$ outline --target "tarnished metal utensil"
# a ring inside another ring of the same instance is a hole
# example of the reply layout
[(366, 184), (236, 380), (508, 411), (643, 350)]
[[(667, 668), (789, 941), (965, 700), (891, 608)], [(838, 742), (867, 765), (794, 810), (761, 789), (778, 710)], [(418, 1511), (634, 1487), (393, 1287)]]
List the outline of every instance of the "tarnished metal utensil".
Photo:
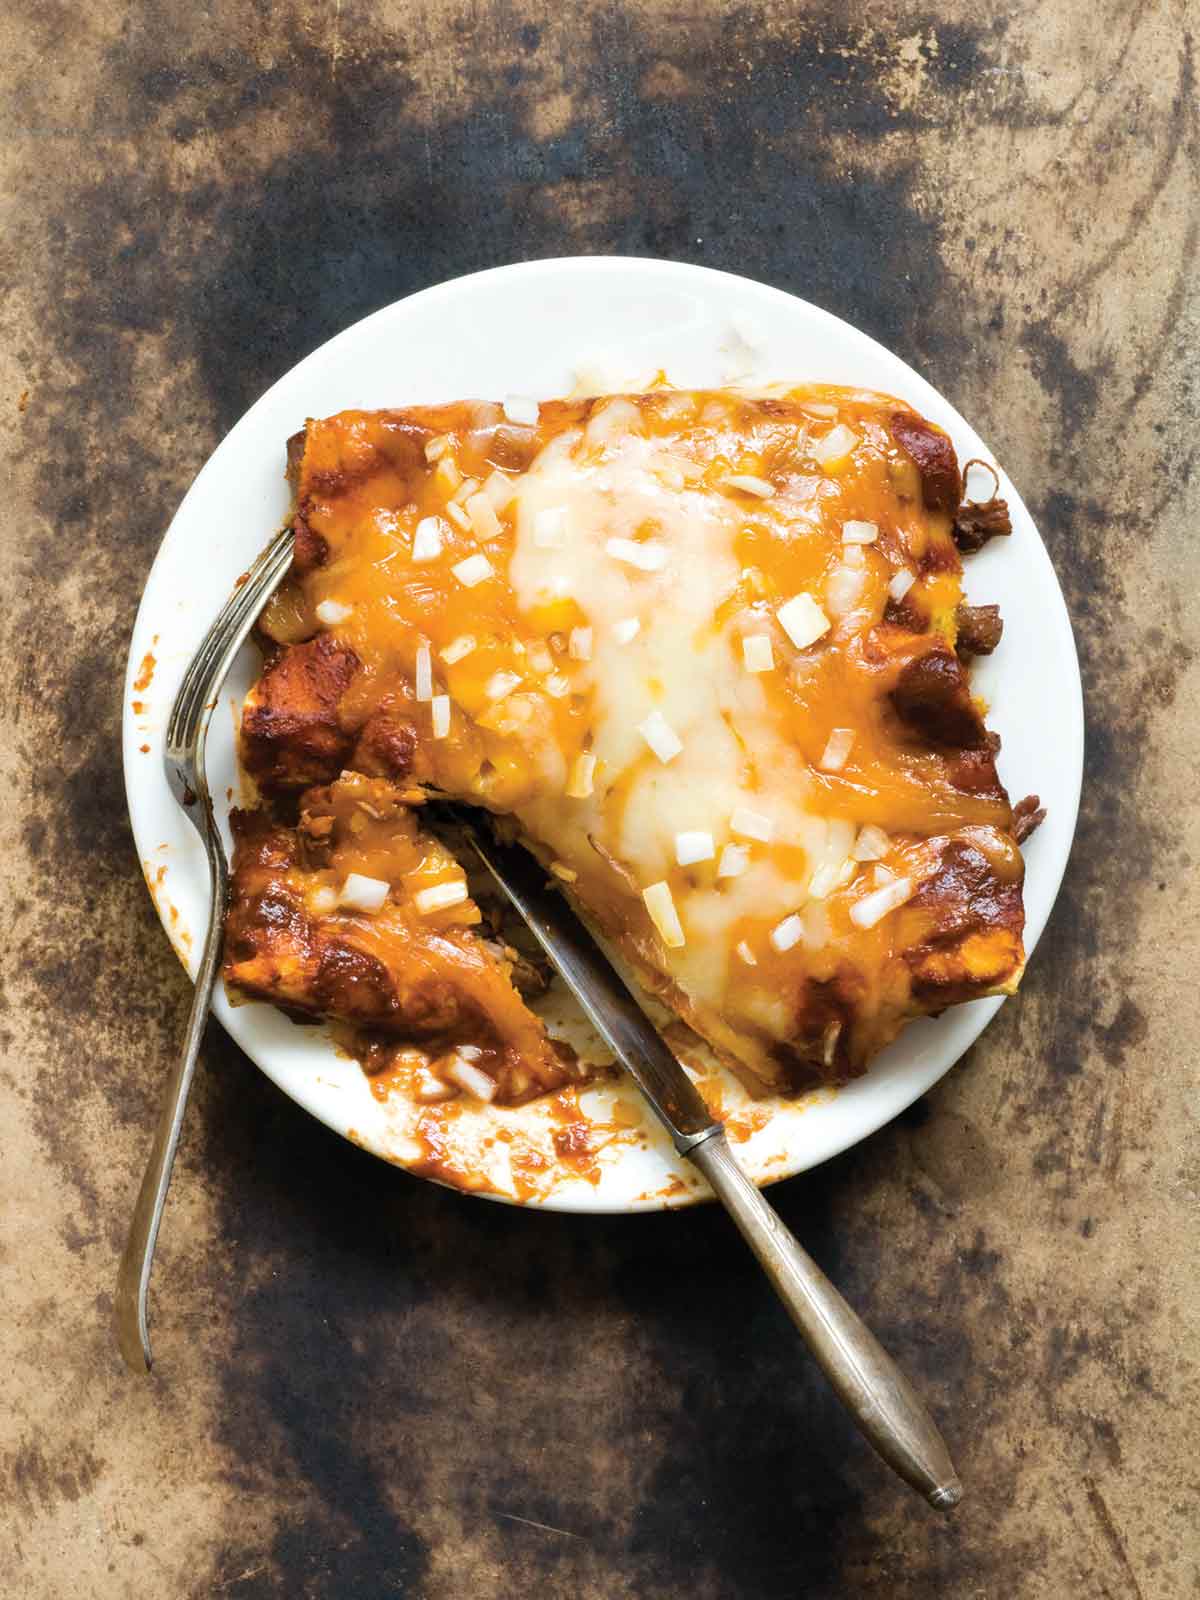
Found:
[(228, 889), (228, 869), (223, 842), (214, 818), (205, 773), (205, 744), (212, 710), (235, 657), (265, 603), (290, 566), (294, 540), (290, 526), (279, 533), (256, 560), (206, 634), (185, 673), (172, 708), (165, 739), (164, 762), (168, 785), (203, 839), (208, 861), (211, 896), (210, 917), (182, 1051), (174, 1066), (119, 1269), (115, 1305), (115, 1321), (120, 1350), (127, 1364), (136, 1371), (149, 1370), (153, 1363), (147, 1323), (147, 1297), (154, 1250), (221, 951), (223, 919)]
[(602, 1038), (632, 1076), (671, 1135), (676, 1150), (695, 1164), (733, 1219), (856, 1425), (888, 1464), (935, 1507), (949, 1510), (959, 1503), (963, 1490), (939, 1431), (910, 1384), (877, 1340), (804, 1250), (735, 1161), (721, 1124), (713, 1119), (700, 1094), (603, 952), (534, 858), (521, 847), (498, 842), (488, 831), (468, 823), (463, 830), (496, 883), (516, 908)]

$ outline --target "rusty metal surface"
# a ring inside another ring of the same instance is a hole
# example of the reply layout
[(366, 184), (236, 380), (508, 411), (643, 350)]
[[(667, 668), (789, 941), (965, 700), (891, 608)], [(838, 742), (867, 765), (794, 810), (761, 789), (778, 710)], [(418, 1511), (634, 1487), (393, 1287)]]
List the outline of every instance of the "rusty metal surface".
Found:
[[(1199, 1587), (1196, 1070), (1200, 920), (1186, 890), (1197, 851), (1196, 393), (1197, 104), (1186, 6), (1051, 0), (1037, 7), (723, 5), (357, 0), (72, 6), (23, 0), (0, 21), (3, 474), (3, 979), (0, 1190), (0, 1593), (50, 1597), (565, 1597), (1102, 1596), (1176, 1600)], [(1091, 726), (1082, 825), (1063, 895), (1023, 991), (950, 1079), (902, 1121), (825, 1170), (777, 1190), (779, 1208), (923, 1385), (953, 1442), (970, 1497), (951, 1523), (923, 1510), (858, 1445), (721, 1216), (705, 1213), (594, 1221), (497, 1209), (408, 1180), (334, 1138), (276, 1093), (219, 1033), (210, 1034), (163, 1237), (157, 1285), (158, 1372), (138, 1382), (120, 1370), (108, 1325), (114, 1267), (166, 1060), (184, 1026), (186, 985), (153, 916), (125, 821), (118, 755), (121, 663), (140, 588), (164, 525), (205, 455), (264, 385), (340, 326), (418, 285), (513, 258), (595, 250), (659, 253), (750, 272), (846, 315), (915, 363), (977, 424), (1021, 485), (1050, 542), (1078, 627)]]

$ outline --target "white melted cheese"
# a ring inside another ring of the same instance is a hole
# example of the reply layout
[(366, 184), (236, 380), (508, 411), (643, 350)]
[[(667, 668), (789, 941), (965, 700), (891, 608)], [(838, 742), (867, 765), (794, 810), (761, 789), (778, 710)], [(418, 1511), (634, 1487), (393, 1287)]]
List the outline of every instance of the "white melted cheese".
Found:
[[(849, 824), (830, 824), (812, 809), (812, 779), (778, 724), (760, 677), (744, 668), (741, 633), (714, 616), (740, 580), (734, 542), (749, 513), (737, 497), (696, 484), (681, 487), (681, 464), (661, 442), (639, 434), (637, 408), (617, 398), (596, 409), (585, 428), (560, 434), (545, 447), (519, 481), (513, 503), (516, 537), (508, 577), (522, 611), (564, 594), (575, 599), (591, 632), (591, 660), (572, 662), (572, 690), (590, 694), (595, 775), (591, 794), (574, 800), (552, 792), (520, 808), (525, 827), (565, 860), (587, 858), (590, 837), (626, 867), (642, 888), (668, 877), (688, 942), (668, 954), (670, 974), (695, 1000), (719, 1006), (730, 979), (745, 985), (745, 966), (736, 958), (732, 929), (738, 917), (782, 917), (802, 904), (813, 875), (831, 856), (843, 860), (854, 838)], [(773, 822), (772, 845), (750, 844), (750, 864), (741, 875), (718, 880), (713, 861), (680, 870), (675, 863), (675, 835), (688, 830), (712, 834), (716, 856), (731, 839), (730, 816), (746, 806)], [(661, 570), (644, 570), (605, 552), (612, 539), (660, 544), (667, 554)], [(637, 729), (657, 711), (682, 743), (680, 752), (663, 763)], [(803, 848), (803, 867), (789, 850), (790, 872), (778, 863), (775, 842)], [(549, 547), (543, 532), (552, 522), (562, 540)], [(629, 619), (641, 624), (629, 639)]]

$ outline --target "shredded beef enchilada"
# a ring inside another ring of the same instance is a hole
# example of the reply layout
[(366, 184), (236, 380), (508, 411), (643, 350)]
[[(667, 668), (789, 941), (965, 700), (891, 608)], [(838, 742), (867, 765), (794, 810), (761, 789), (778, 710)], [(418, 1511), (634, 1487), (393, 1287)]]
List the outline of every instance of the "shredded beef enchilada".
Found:
[(1039, 818), (1036, 798), (1011, 806), (968, 678), (967, 657), (994, 649), (1002, 627), (995, 608), (963, 604), (960, 557), (1009, 527), (1003, 501), (969, 502), (948, 436), (894, 398), (827, 386), (768, 394), (668, 390), (581, 400), (482, 402), (339, 415), (310, 423), (289, 444), (295, 538), (294, 568), (259, 624), (265, 665), (244, 709), (240, 749), (259, 804), (234, 813), (235, 854), (223, 976), (235, 996), (269, 1001), (296, 1015), (328, 1018), (370, 1071), (401, 1062), (417, 1098), (522, 1101), (578, 1079), (586, 1071), (526, 1004), (547, 979), (500, 908), (477, 896), (431, 800), (461, 798), (504, 818), (647, 989), (679, 1015), (757, 1093), (787, 1092), (855, 1077), (911, 1018), (1016, 986), (1023, 968), (1022, 839)]

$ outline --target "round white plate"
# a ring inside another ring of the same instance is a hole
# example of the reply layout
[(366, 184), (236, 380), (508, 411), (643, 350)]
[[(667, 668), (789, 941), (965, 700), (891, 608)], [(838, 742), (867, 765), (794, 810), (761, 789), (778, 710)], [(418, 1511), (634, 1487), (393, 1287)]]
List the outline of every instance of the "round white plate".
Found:
[[(248, 411), (201, 470), (170, 526), (149, 577), (134, 631), (127, 672), (123, 741), (127, 792), (135, 839), (159, 913), (182, 961), (193, 976), (208, 914), (207, 877), (201, 843), (169, 794), (163, 773), (162, 740), (170, 706), (188, 658), (236, 580), (288, 513), (284, 442), (306, 419), (353, 407), (383, 407), (520, 393), (546, 397), (569, 393), (586, 369), (589, 388), (634, 389), (660, 369), (678, 386), (820, 381), (872, 388), (901, 397), (949, 432), (962, 459), (992, 456), (960, 415), (909, 367), (862, 333), (804, 301), (752, 281), (694, 266), (652, 260), (598, 257), (535, 262), (480, 273), (420, 292), (357, 323), (298, 364)], [(1002, 645), (976, 668), (975, 685), (991, 705), (989, 724), (1002, 735), (1001, 775), (1014, 797), (1037, 791), (1049, 814), (1027, 849), (1026, 942), (1031, 952), (1046, 923), (1070, 850), (1081, 784), (1083, 728), (1080, 682), (1070, 623), (1050, 561), (1026, 508), (1001, 470), (1015, 532), (966, 562), (969, 596), (998, 604), (1006, 623)], [(547, 1104), (461, 1111), (452, 1125), (450, 1164), (493, 1196), (566, 1210), (625, 1211), (684, 1204), (706, 1192), (647, 1114), (636, 1128), (613, 1127), (613, 1098), (636, 1116), (639, 1102), (631, 1085), (586, 1091), (581, 1100), (599, 1152), (590, 1177), (558, 1163), (552, 1136), (563, 1127)], [(913, 1024), (855, 1084), (796, 1102), (749, 1102), (732, 1080), (721, 1082), (722, 1103), (732, 1114), (738, 1157), (757, 1180), (768, 1181), (808, 1169), (874, 1132), (935, 1083), (973, 1042), (1002, 1002), (986, 999)], [(337, 1053), (322, 1029), (296, 1026), (266, 1004), (232, 1007), (218, 985), (213, 1009), (239, 1044), (286, 1093), (332, 1128), (398, 1165), (412, 1162), (416, 1108), (395, 1098), (377, 1100), (359, 1066)], [(256, 652), (247, 647), (221, 697), (209, 739), (211, 788), (222, 804), (236, 791), (234, 713), (256, 671)], [(525, 1187), (512, 1181), (514, 1151)]]

